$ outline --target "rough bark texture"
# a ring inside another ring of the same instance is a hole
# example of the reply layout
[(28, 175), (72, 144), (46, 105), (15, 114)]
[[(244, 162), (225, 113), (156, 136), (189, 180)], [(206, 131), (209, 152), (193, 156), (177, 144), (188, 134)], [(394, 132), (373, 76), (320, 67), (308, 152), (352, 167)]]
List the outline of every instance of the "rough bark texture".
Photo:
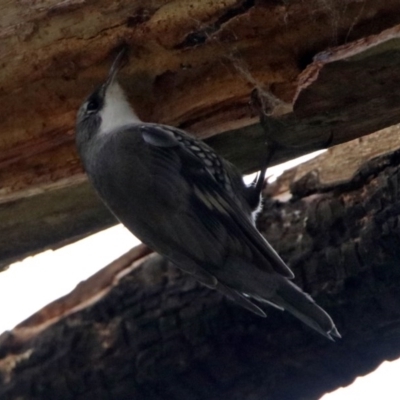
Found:
[[(259, 124), (257, 111), (251, 104), (251, 94), (255, 88), (262, 94), (263, 107), (270, 117), (267, 125), (285, 143), (298, 146), (276, 154), (275, 162), (294, 157), (319, 146), (330, 136), (334, 145), (400, 122), (400, 91), (399, 70), (400, 3), (396, 0), (315, 0), (311, 1), (241, 0), (218, 1), (186, 0), (103, 0), (92, 2), (77, 0), (58, 0), (0, 2), (0, 204), (0, 221), (8, 221), (0, 226), (0, 236), (6, 237), (11, 230), (24, 240), (1, 242), (0, 266), (19, 258), (60, 244), (110, 225), (111, 217), (96, 201), (88, 188), (82, 188), (82, 171), (74, 146), (74, 121), (77, 108), (88, 93), (104, 79), (113, 54), (122, 42), (131, 47), (131, 61), (121, 74), (121, 82), (127, 89), (130, 99), (144, 119), (172, 124), (186, 129), (202, 137), (209, 137), (210, 144), (245, 171), (258, 169), (265, 157), (264, 134)], [(48, 234), (43, 234), (42, 226), (34, 221), (46, 219)], [(71, 225), (65, 229), (66, 217)]]
[[(400, 267), (400, 205), (400, 150), (373, 160), (362, 167), (352, 180), (329, 188), (304, 180), (297, 181), (294, 200), (284, 203), (268, 199), (258, 225), (273, 245), (295, 271), (297, 283), (310, 293), (330, 312), (343, 336), (342, 340), (332, 343), (319, 336), (285, 313), (270, 309), (268, 319), (259, 318), (240, 308), (218, 294), (203, 287), (155, 255), (139, 261), (145, 249), (140, 248), (118, 264), (110, 267), (114, 272), (114, 279), (107, 270), (85, 283), (89, 287), (99, 286), (103, 289), (81, 297), (86, 291), (80, 289), (63, 300), (69, 304), (56, 318), (52, 304), (1, 338), (0, 353), (0, 398), (5, 399), (125, 399), (162, 400), (195, 399), (282, 400), (317, 399), (324, 393), (352, 382), (354, 378), (372, 371), (380, 362), (400, 356)], [(100, 279), (104, 272), (108, 279)]]

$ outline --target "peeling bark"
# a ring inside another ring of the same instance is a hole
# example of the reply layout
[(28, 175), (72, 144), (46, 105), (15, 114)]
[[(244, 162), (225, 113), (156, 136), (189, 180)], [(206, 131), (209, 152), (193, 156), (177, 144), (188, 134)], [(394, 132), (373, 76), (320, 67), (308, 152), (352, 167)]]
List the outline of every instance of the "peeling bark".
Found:
[(343, 336), (342, 340), (332, 343), (319, 336), (286, 313), (269, 308), (267, 320), (256, 317), (214, 292), (203, 287), (155, 255), (146, 258), (123, 271), (120, 267), (112, 267), (117, 274), (98, 299), (80, 298), (81, 308), (73, 299), (77, 292), (69, 296), (70, 312), (64, 308), (58, 319), (51, 313), (51, 325), (42, 330), (49, 307), (1, 337), (0, 354), (1, 398), (5, 400), (21, 398), (38, 399), (48, 398), (67, 399), (221, 399), (318, 399), (323, 393), (351, 383), (355, 377), (369, 373), (384, 360), (391, 360), (400, 356), (400, 291), (399, 287), (400, 237), (398, 223), (400, 215), (400, 150), (369, 162), (345, 185), (338, 185), (322, 191), (315, 187), (307, 189), (307, 180), (297, 185), (304, 185), (297, 198), (285, 203), (270, 199), (265, 201), (264, 210), (258, 221), (260, 229), (296, 273), (296, 282), (315, 297), (318, 302), (330, 312)]
[[(25, 234), (30, 245), (4, 249), (0, 261), (4, 265), (13, 260), (83, 235), (82, 221), (98, 212), (98, 224), (88, 223), (86, 234), (110, 224), (110, 217), (95, 201), (91, 204), (77, 201), (72, 213), (71, 207), (80, 190), (82, 171), (74, 146), (74, 121), (77, 108), (88, 93), (105, 78), (113, 52), (124, 41), (131, 49), (131, 61), (121, 74), (121, 82), (126, 88), (132, 103), (144, 119), (182, 127), (206, 139), (219, 152), (247, 172), (259, 168), (265, 157), (265, 135), (258, 121), (258, 113), (249, 103), (254, 88), (264, 94), (264, 103), (272, 132), (288, 144), (305, 146), (278, 152), (274, 161), (287, 160), (315, 147), (331, 134), (335, 145), (400, 122), (399, 45), (400, 3), (396, 0), (285, 1), (259, 0), (199, 1), (133, 0), (86, 2), (75, 0), (59, 2), (53, 0), (44, 2), (3, 2), (0, 7), (0, 203), (10, 210), (5, 215), (13, 227), (21, 220), (16, 203), (25, 198), (31, 209), (25, 223), (43, 218), (48, 221), (50, 231), (58, 231), (61, 224), (55, 216), (67, 212), (72, 225), (79, 228), (64, 231), (55, 241), (36, 234), (34, 228)], [(50, 205), (48, 214), (43, 214), (38, 197), (31, 195), (42, 190), (40, 199)], [(69, 187), (68, 195), (55, 206), (52, 202), (54, 198), (63, 199), (61, 190)]]

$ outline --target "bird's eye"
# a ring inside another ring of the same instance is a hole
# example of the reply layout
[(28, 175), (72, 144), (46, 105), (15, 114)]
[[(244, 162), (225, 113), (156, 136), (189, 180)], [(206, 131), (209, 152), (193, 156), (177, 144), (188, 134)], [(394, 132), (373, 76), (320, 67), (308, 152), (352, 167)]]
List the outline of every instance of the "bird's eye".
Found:
[(86, 112), (91, 113), (96, 112), (99, 108), (100, 105), (98, 100), (94, 99), (92, 99), (87, 103)]

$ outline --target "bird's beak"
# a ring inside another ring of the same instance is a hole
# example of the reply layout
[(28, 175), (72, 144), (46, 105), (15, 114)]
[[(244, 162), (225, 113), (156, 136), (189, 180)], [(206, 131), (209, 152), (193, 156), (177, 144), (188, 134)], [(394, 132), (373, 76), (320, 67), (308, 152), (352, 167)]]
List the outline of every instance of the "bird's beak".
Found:
[(123, 47), (116, 57), (110, 69), (109, 74), (107, 80), (104, 85), (105, 90), (106, 89), (113, 84), (120, 69), (126, 64), (127, 60), (127, 47)]

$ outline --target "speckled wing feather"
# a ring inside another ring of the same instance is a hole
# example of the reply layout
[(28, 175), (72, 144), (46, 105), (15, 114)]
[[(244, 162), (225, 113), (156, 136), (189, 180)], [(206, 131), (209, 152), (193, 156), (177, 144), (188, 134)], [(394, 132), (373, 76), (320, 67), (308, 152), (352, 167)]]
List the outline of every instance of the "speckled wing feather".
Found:
[[(265, 263), (256, 266), (269, 272), (273, 270), (286, 277), (293, 278), (293, 274), (276, 252), (254, 227), (249, 216), (248, 210), (235, 192), (233, 183), (229, 173), (225, 170), (222, 159), (207, 145), (203, 142), (191, 137), (184, 132), (167, 126), (152, 124), (142, 124), (140, 128), (146, 142), (154, 146), (166, 147), (167, 140), (170, 147), (174, 147), (183, 161), (181, 173), (193, 190), (194, 196), (193, 201), (197, 210), (204, 205), (208, 206), (208, 211), (212, 212), (215, 220), (222, 220), (225, 225), (238, 242), (265, 258)], [(172, 141), (174, 136), (177, 142)], [(204, 220), (209, 221), (210, 217)]]

